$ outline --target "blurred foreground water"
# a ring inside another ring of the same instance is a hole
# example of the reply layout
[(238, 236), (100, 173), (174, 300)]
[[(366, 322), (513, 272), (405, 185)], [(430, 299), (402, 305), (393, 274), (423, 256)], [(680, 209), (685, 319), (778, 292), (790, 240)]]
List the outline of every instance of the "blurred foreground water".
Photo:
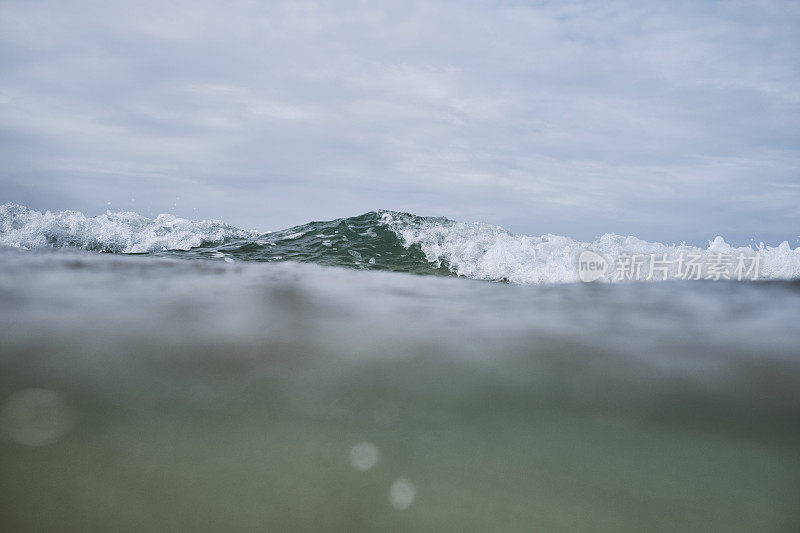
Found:
[(798, 531), (800, 525), (800, 286), (797, 282), (685, 282), (522, 286), (443, 277), (348, 270), (292, 263), (239, 263), (114, 255), (64, 250), (0, 250), (0, 531)]

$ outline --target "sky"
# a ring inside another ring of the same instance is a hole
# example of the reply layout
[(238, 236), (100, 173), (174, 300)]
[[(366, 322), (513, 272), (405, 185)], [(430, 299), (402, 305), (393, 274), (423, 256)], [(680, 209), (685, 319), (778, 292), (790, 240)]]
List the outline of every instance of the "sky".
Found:
[(466, 0), (452, 1), (124, 1), (0, 0), (0, 203), (17, 202), (38, 210), (74, 209), (89, 215), (128, 209), (149, 216), (164, 212), (194, 219), (215, 219), (248, 229), (269, 230), (383, 209), (501, 225), (513, 232), (537, 235), (551, 233), (589, 240), (610, 232), (656, 241), (702, 244), (720, 234), (733, 244), (797, 242), (800, 237), (800, 1), (531, 2)]

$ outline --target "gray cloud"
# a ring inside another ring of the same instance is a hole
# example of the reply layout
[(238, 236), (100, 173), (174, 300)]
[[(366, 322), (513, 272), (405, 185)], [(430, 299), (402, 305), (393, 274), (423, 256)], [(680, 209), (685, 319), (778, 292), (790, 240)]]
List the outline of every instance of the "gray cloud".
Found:
[(586, 239), (611, 231), (655, 240), (701, 242), (719, 233), (736, 242), (795, 240), (800, 232), (800, 9), (793, 2), (398, 2), (110, 2), (2, 1), (0, 14), (0, 201), (22, 201), (37, 209), (74, 208), (93, 214), (111, 207), (149, 214), (166, 211), (194, 218), (216, 218), (241, 226), (267, 229), (383, 208), (493, 222), (524, 233), (558, 233)]

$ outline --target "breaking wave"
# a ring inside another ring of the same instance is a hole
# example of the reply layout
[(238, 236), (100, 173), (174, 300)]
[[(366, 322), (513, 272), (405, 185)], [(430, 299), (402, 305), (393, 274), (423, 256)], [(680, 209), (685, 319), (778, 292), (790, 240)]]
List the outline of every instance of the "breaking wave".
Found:
[(170, 250), (187, 250), (211, 243), (220, 243), (233, 238), (249, 238), (253, 233), (217, 222), (194, 222), (166, 214), (150, 219), (133, 212), (108, 212), (99, 216), (87, 217), (80, 212), (67, 210), (54, 213), (47, 211), (43, 213), (10, 203), (0, 207), (0, 245), (29, 249), (48, 247), (72, 247), (101, 252), (122, 253), (147, 253)]
[[(363, 269), (460, 276), (481, 280), (506, 281), (520, 284), (570, 282), (579, 280), (578, 259), (585, 250), (592, 250), (610, 266), (598, 277), (602, 280), (647, 279), (654, 263), (660, 265), (659, 274), (648, 279), (679, 279), (688, 256), (705, 269), (696, 271), (700, 279), (713, 278), (707, 265), (724, 259), (730, 262), (730, 269), (721, 278), (733, 277), (737, 263), (757, 266), (757, 279), (800, 279), (800, 247), (794, 249), (785, 241), (778, 246), (733, 247), (718, 236), (705, 248), (647, 242), (635, 237), (606, 234), (593, 242), (582, 242), (559, 235), (530, 236), (512, 234), (500, 227), (482, 223), (464, 223), (437, 217), (426, 217), (388, 211), (369, 212), (359, 216), (322, 222), (313, 222), (276, 232), (262, 233), (244, 230), (218, 222), (195, 222), (165, 214), (151, 219), (132, 212), (110, 212), (90, 218), (77, 211), (38, 212), (16, 204), (0, 205), (0, 244), (19, 248), (68, 247), (111, 253), (142, 253), (228, 261), (294, 261)], [(750, 270), (743, 279), (752, 279)]]

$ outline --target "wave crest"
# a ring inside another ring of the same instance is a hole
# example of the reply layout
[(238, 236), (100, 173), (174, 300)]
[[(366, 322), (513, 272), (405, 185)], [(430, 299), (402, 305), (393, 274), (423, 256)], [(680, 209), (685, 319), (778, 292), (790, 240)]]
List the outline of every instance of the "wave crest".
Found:
[[(677, 272), (679, 258), (699, 255), (699, 262), (705, 263), (720, 255), (741, 256), (748, 258), (759, 256), (759, 279), (792, 279), (800, 277), (800, 247), (793, 251), (786, 240), (776, 247), (762, 245), (758, 248), (730, 246), (719, 235), (704, 249), (683, 244), (675, 245), (648, 242), (635, 237), (606, 234), (593, 242), (581, 242), (567, 237), (549, 234), (537, 237), (513, 234), (498, 226), (482, 223), (463, 223), (441, 218), (428, 218), (383, 211), (381, 221), (396, 232), (406, 247), (419, 246), (429, 262), (445, 266), (458, 275), (481, 280), (507, 281), (526, 284), (539, 283), (572, 282), (579, 280), (577, 265), (580, 254), (585, 250), (591, 250), (602, 256), (612, 267), (601, 280), (615, 281), (614, 265), (627, 257), (639, 257), (648, 260), (653, 256), (672, 264), (663, 278), (674, 279)], [(640, 279), (647, 278), (644, 272)]]
[[(498, 226), (482, 223), (461, 223), (444, 218), (426, 217), (388, 211), (371, 212), (355, 217), (309, 223), (273, 233), (259, 234), (217, 222), (195, 222), (165, 214), (151, 219), (132, 212), (109, 212), (96, 217), (88, 217), (76, 211), (38, 212), (16, 204), (0, 205), (0, 244), (22, 248), (73, 247), (102, 252), (170, 254), (225, 261), (295, 261), (364, 269), (460, 276), (481, 280), (504, 281), (523, 284), (579, 281), (578, 258), (586, 249), (598, 254), (611, 266), (599, 279), (616, 282), (617, 267), (629, 257), (656, 258), (671, 263), (660, 279), (676, 279), (679, 258), (692, 254), (705, 264), (722, 255), (759, 259), (758, 279), (800, 279), (800, 248), (792, 249), (786, 241), (777, 246), (733, 247), (717, 236), (705, 249), (682, 244), (674, 245), (648, 242), (635, 237), (606, 234), (593, 242), (583, 242), (557, 235), (530, 236), (513, 234)], [(644, 271), (639, 277), (627, 279), (648, 279)]]
[(94, 217), (87, 217), (80, 212), (68, 210), (53, 213), (49, 211), (39, 212), (20, 205), (8, 203), (0, 207), (0, 244), (27, 249), (50, 247), (74, 247), (93, 251), (123, 253), (144, 253), (171, 250), (187, 250), (210, 243), (218, 243), (228, 239), (249, 237), (252, 233), (222, 223), (206, 221), (195, 222), (162, 213), (153, 220), (133, 212), (110, 212)]

